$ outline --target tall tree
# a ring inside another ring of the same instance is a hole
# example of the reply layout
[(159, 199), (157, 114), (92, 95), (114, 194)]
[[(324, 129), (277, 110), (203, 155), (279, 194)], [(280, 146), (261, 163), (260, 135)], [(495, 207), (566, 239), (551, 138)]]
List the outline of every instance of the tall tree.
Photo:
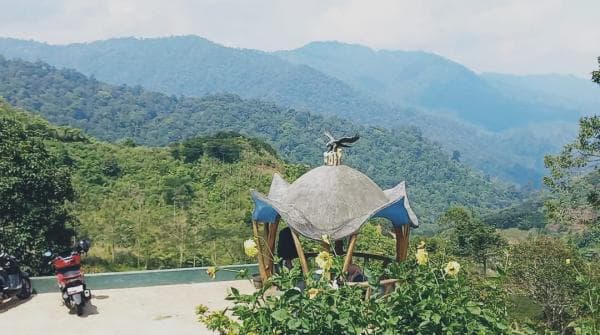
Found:
[[(16, 256), (35, 273), (39, 273), (44, 267), (40, 255), (47, 249), (61, 249), (70, 245), (73, 231), (67, 227), (72, 220), (64, 203), (74, 197), (69, 172), (59, 164), (58, 159), (47, 151), (42, 140), (34, 130), (27, 129), (20, 121), (0, 116), (0, 249)], [(5, 107), (0, 101), (0, 111)]]
[(440, 217), (439, 223), (449, 227), (451, 239), (454, 249), (454, 253), (457, 255), (471, 258), (483, 266), (483, 274), (487, 274), (488, 260), (500, 250), (506, 244), (502, 237), (496, 233), (494, 228), (485, 223), (468, 209), (463, 207), (452, 207)]
[[(575, 141), (564, 146), (563, 150), (557, 155), (547, 155), (544, 160), (546, 166), (550, 171), (550, 176), (544, 177), (544, 183), (557, 194), (560, 198), (549, 201), (546, 206), (551, 217), (558, 221), (566, 221), (559, 218), (566, 216), (568, 221), (582, 221), (586, 223), (597, 222), (600, 205), (600, 183), (599, 179), (600, 167), (600, 116), (596, 115), (581, 118), (579, 122), (579, 132)], [(592, 80), (600, 85), (600, 70), (592, 72)], [(600, 56), (598, 60), (600, 66)], [(576, 215), (568, 215), (574, 213)]]

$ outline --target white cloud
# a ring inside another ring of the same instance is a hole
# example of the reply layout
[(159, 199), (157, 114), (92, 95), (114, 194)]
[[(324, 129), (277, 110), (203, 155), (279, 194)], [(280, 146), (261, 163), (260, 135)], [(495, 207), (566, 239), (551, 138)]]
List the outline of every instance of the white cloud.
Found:
[(597, 22), (600, 11), (600, 1), (592, 0), (487, 1), (473, 0), (462, 1), (440, 0), (436, 1), (358, 0), (312, 0), (294, 1), (260, 0), (253, 1), (213, 0), (198, 1), (190, 0), (100, 0), (10, 1), (0, 0), (0, 36), (34, 39), (54, 43), (70, 43), (126, 36), (144, 37), (195, 34), (229, 46), (273, 50), (295, 48), (314, 40), (336, 40), (358, 43), (377, 48), (412, 50), (416, 49), (434, 52), (464, 64), (477, 71), (488, 71), (518, 73), (574, 73), (588, 78), (590, 71), (596, 67), (595, 58), (600, 55), (600, 26)]

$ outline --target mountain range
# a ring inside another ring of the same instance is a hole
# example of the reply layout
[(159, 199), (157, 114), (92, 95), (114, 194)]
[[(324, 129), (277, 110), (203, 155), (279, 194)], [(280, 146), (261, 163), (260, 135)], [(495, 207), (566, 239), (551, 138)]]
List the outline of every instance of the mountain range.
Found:
[[(351, 86), (388, 102), (404, 106), (414, 106), (423, 107), (435, 112), (454, 115), (465, 121), (482, 126), (491, 130), (502, 130), (535, 122), (562, 121), (575, 121), (582, 114), (590, 111), (581, 111), (568, 104), (564, 104), (551, 98), (552, 91), (560, 91), (564, 86), (577, 85), (588, 90), (582, 94), (591, 94), (594, 88), (592, 83), (572, 77), (570, 82), (561, 77), (549, 76), (540, 80), (520, 80), (522, 77), (506, 75), (489, 75), (481, 76), (462, 65), (437, 55), (420, 51), (374, 50), (364, 46), (332, 42), (313, 42), (299, 49), (276, 52), (275, 54), (295, 64), (308, 65), (332, 77), (339, 78)], [(537, 99), (540, 85), (545, 88), (548, 94), (543, 99)], [(553, 90), (550, 85), (544, 83), (543, 80), (553, 80), (560, 85)], [(600, 98), (595, 98), (595, 107), (600, 106)], [(562, 96), (576, 97), (581, 94), (563, 94)], [(523, 92), (523, 87), (528, 87), (529, 91)], [(522, 92), (516, 96), (515, 91)]]
[(18, 60), (6, 60), (0, 57), (0, 94), (10, 104), (36, 113), (56, 124), (76, 127), (97, 138), (114, 142), (128, 142), (156, 146), (170, 145), (185, 139), (228, 131), (262, 139), (272, 145), (286, 161), (314, 166), (322, 164), (325, 140), (323, 134), (326, 129), (338, 135), (359, 133), (362, 138), (350, 149), (345, 152), (344, 162), (368, 175), (383, 187), (391, 187), (403, 180), (407, 181), (409, 193), (417, 204), (415, 209), (425, 222), (431, 222), (452, 204), (461, 204), (483, 209), (503, 208), (519, 201), (520, 194), (506, 185), (492, 181), (463, 164), (450, 158), (438, 145), (426, 139), (418, 128), (405, 126), (398, 129), (389, 129), (361, 125), (355, 122), (337, 117), (320, 115), (279, 106), (269, 102), (243, 99), (233, 94), (210, 95), (200, 98), (171, 96), (161, 93), (147, 91), (140, 87), (117, 86), (104, 83), (69, 69), (59, 69), (41, 62), (34, 63)]
[(5, 38), (0, 39), (0, 53), (9, 58), (20, 58), (31, 61), (40, 60), (58, 67), (73, 68), (87, 75), (112, 84), (140, 85), (148, 89), (172, 95), (203, 96), (207, 94), (227, 92), (236, 94), (243, 98), (269, 101), (296, 109), (351, 119), (366, 125), (395, 129), (405, 126), (419, 127), (424, 136), (439, 143), (448, 153), (459, 152), (461, 161), (482, 171), (491, 177), (523, 185), (528, 183), (539, 186), (541, 177), (545, 172), (542, 159), (545, 154), (556, 151), (574, 135), (577, 118), (594, 113), (600, 106), (600, 100), (591, 82), (572, 76), (549, 75), (539, 76), (519, 76), (500, 74), (478, 74), (459, 64), (437, 55), (419, 51), (377, 51), (363, 46), (332, 42), (313, 42), (299, 49), (269, 53), (256, 50), (229, 48), (195, 36), (144, 39), (123, 38), (87, 43), (56, 45)]

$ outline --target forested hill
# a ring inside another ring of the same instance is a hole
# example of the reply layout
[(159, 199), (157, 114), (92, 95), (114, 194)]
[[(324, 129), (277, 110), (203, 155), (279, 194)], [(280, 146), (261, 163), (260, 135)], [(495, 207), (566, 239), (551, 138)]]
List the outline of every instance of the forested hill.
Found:
[[(70, 219), (66, 228), (74, 227), (77, 236), (90, 238), (94, 245), (93, 252), (85, 263), (101, 267), (93, 270), (115, 270), (191, 266), (252, 262), (243, 253), (242, 248), (231, 248), (251, 236), (250, 215), (252, 208), (249, 190), (253, 188), (267, 193), (273, 172), (278, 172), (291, 181), (305, 170), (302, 166), (286, 164), (278, 158), (270, 146), (261, 141), (234, 134), (220, 134), (214, 137), (197, 138), (191, 143), (182, 144), (180, 148), (152, 148), (134, 145), (130, 142), (120, 145), (97, 141), (76, 129), (50, 125), (47, 121), (10, 107), (0, 99), (0, 134), (18, 134), (11, 138), (20, 149), (17, 155), (30, 159), (10, 161), (15, 167), (0, 165), (0, 192), (11, 193), (3, 207), (12, 209), (10, 200), (16, 199), (22, 193), (29, 197), (27, 174), (37, 167), (40, 151), (51, 153), (48, 162), (52, 162), (57, 171), (68, 171), (75, 195), (68, 205)], [(18, 234), (10, 235), (16, 242), (1, 240), (9, 250), (22, 257), (28, 253), (18, 244), (30, 234), (42, 234), (48, 230), (37, 221), (26, 223), (37, 211), (23, 215), (27, 211), (15, 215), (23, 218)], [(69, 231), (55, 231), (48, 241), (40, 241), (41, 245), (57, 244), (57, 236), (69, 236)], [(52, 194), (55, 190), (42, 188), (58, 186), (40, 183), (36, 187), (37, 192)], [(29, 202), (28, 207), (41, 206), (35, 202)], [(31, 257), (39, 262), (39, 253)], [(60, 180), (69, 184), (69, 177)], [(61, 186), (71, 190), (70, 184)], [(0, 149), (0, 154), (11, 153)], [(3, 180), (6, 173), (12, 177)]]
[(208, 94), (228, 92), (237, 94), (244, 98), (256, 98), (302, 109), (307, 109), (325, 114), (352, 117), (365, 121), (374, 121), (393, 112), (386, 104), (379, 102), (356, 90), (339, 80), (328, 76), (306, 65), (295, 65), (270, 54), (256, 50), (228, 48), (196, 36), (175, 37), (151, 39), (121, 38), (89, 43), (58, 46), (29, 41), (0, 38), (0, 55), (19, 58), (31, 61), (41, 60), (55, 66), (76, 69), (84, 74), (112, 84), (140, 85), (148, 89), (164, 93), (199, 97)]
[[(342, 117), (368, 124), (390, 128), (407, 125), (421, 128), (425, 137), (440, 143), (448, 154), (460, 151), (462, 161), (496, 178), (524, 185), (531, 183), (538, 186), (544, 172), (543, 154), (557, 151), (565, 142), (562, 138), (573, 138), (575, 125), (535, 123), (533, 128), (511, 129), (499, 134), (472, 123), (478, 123), (492, 129), (504, 129), (508, 124), (499, 124), (498, 119), (513, 124), (525, 121), (548, 120), (574, 105), (559, 103), (557, 113), (534, 113), (535, 119), (523, 120), (532, 113), (519, 114), (523, 105), (532, 106), (531, 111), (539, 111), (539, 96), (535, 90), (524, 90), (512, 84), (506, 87), (506, 79), (501, 82), (477, 75), (463, 66), (433, 54), (404, 52), (376, 52), (366, 47), (345, 45), (338, 43), (316, 43), (294, 51), (273, 54), (254, 50), (229, 48), (195, 36), (141, 39), (125, 38), (79, 44), (55, 45), (0, 37), (0, 55), (34, 61), (38, 59), (59, 67), (72, 68), (111, 84), (141, 85), (146, 88), (168, 94), (202, 97), (208, 93), (230, 92), (245, 98), (257, 98), (293, 108)], [(522, 92), (518, 103), (506, 100), (505, 94), (510, 91)], [(554, 85), (554, 92), (564, 90), (561, 80)], [(504, 107), (517, 105), (518, 109), (499, 110)], [(402, 104), (390, 107), (390, 102)], [(557, 100), (544, 98), (544, 102)]]
[[(551, 94), (547, 94), (545, 99), (540, 99), (540, 91), (547, 90), (549, 85), (518, 85), (517, 76), (505, 75), (502, 85), (490, 76), (481, 76), (464, 66), (448, 59), (434, 54), (420, 51), (383, 50), (376, 51), (364, 46), (337, 42), (314, 42), (295, 50), (275, 52), (275, 54), (295, 64), (308, 65), (326, 74), (339, 79), (353, 87), (389, 102), (404, 105), (420, 106), (446, 114), (455, 114), (463, 120), (480, 125), (492, 130), (501, 130), (535, 123), (553, 121), (568, 121), (575, 122), (581, 115), (591, 113), (590, 108), (583, 108), (578, 104), (569, 104), (562, 102)], [(595, 89), (594, 84), (583, 79), (544, 76), (546, 81), (553, 80), (555, 88), (567, 89), (573, 87), (579, 88), (572, 96), (579, 97)], [(600, 98), (594, 101), (596, 107), (600, 107)], [(521, 90), (520, 94), (514, 94), (510, 91)], [(588, 89), (585, 93), (581, 88)]]
[(72, 70), (58, 70), (46, 64), (0, 60), (0, 94), (12, 104), (38, 113), (52, 122), (77, 127), (98, 138), (114, 141), (130, 138), (137, 143), (153, 145), (164, 145), (190, 137), (212, 134), (222, 131), (232, 131), (260, 138), (274, 146), (281, 156), (290, 161), (314, 165), (321, 164), (324, 147), (323, 131), (327, 129), (338, 135), (358, 133), (363, 137), (354, 148), (347, 150), (345, 162), (370, 176), (383, 187), (390, 187), (403, 180), (407, 181), (409, 193), (414, 200), (414, 206), (425, 222), (430, 221), (452, 204), (462, 204), (482, 208), (501, 208), (513, 203), (519, 195), (504, 186), (487, 180), (448, 156), (440, 147), (423, 138), (417, 129), (405, 127), (392, 130), (361, 126), (346, 120), (298, 111), (255, 100), (244, 100), (234, 95), (225, 94), (198, 98), (175, 97), (146, 91), (139, 87), (113, 86), (86, 77)]

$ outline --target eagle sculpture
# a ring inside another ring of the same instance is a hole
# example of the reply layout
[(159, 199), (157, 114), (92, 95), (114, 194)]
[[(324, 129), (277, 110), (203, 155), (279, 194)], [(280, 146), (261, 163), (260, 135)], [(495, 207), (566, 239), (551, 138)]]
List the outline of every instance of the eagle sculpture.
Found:
[(334, 137), (329, 131), (325, 131), (325, 135), (329, 140), (326, 145), (327, 147), (327, 151), (330, 152), (336, 152), (338, 147), (351, 147), (349, 144), (356, 142), (360, 137), (357, 133), (354, 137), (343, 137), (337, 140)]

